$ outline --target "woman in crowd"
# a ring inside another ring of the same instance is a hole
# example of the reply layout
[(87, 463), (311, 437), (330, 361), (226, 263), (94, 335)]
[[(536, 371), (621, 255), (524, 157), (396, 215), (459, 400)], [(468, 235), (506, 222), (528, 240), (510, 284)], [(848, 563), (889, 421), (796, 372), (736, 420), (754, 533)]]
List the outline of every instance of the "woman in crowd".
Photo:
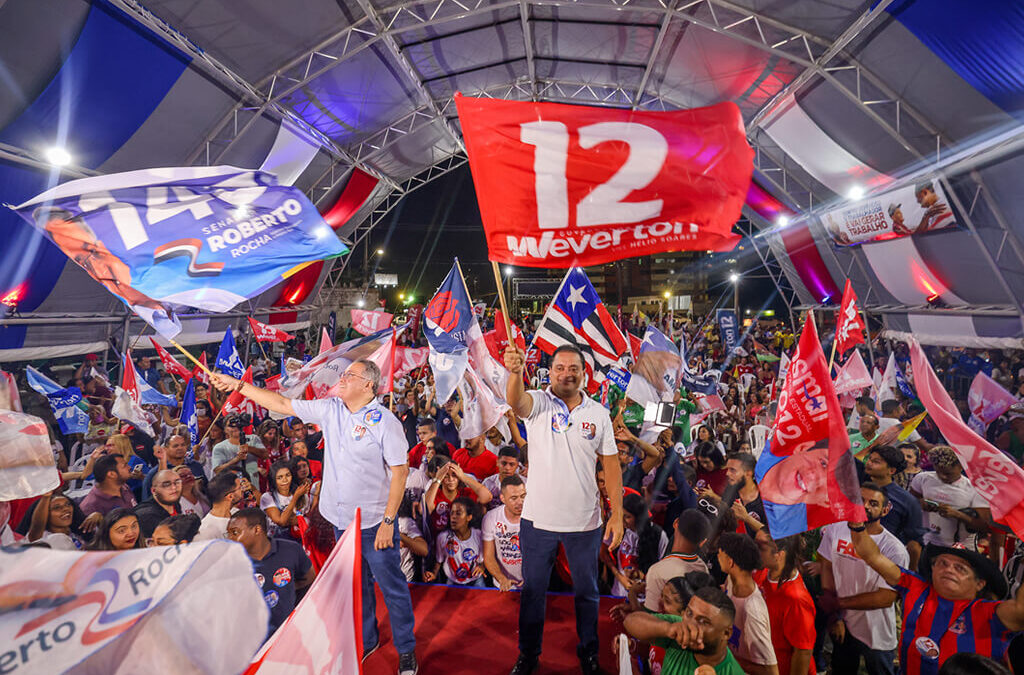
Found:
[(167, 546), (187, 543), (191, 543), (199, 531), (201, 520), (199, 516), (193, 513), (186, 513), (169, 517), (158, 524), (148, 542), (148, 546)]
[(183, 513), (197, 515), (200, 519), (210, 511), (210, 504), (200, 488), (192, 470), (186, 465), (179, 465), (173, 469), (182, 480), (182, 490), (180, 500), (180, 505)]
[(437, 536), (435, 551), (436, 560), (432, 568), (424, 573), (424, 581), (431, 582), (437, 580), (442, 566), (449, 582), (463, 586), (485, 587), (483, 558), (482, 557), (483, 544), (482, 533), (478, 526), (478, 504), (469, 498), (459, 496), (452, 501), (448, 529)]
[(618, 549), (612, 554), (603, 549), (602, 556), (606, 565), (614, 578), (611, 594), (616, 597), (626, 597), (628, 592), (635, 584), (643, 579), (651, 565), (661, 559), (668, 547), (669, 542), (661, 528), (650, 520), (644, 498), (637, 494), (624, 495), (623, 504), (624, 536)]
[(436, 455), (428, 464), (428, 470), (434, 471), (434, 476), (424, 496), (430, 518), (431, 532), (442, 533), (449, 527), (449, 514), (456, 498), (463, 497), (472, 501), (488, 503), (493, 497), (487, 489), (471, 475), (465, 473), (458, 464), (443, 455)]
[(144, 478), (151, 468), (148, 464), (135, 454), (132, 444), (128, 436), (121, 434), (109, 436), (105, 444), (106, 454), (118, 454), (124, 457), (126, 463), (133, 476), (125, 483), (139, 499)]
[(307, 505), (306, 497), (313, 484), (308, 479), (300, 484), (296, 480), (287, 462), (277, 461), (271, 466), (270, 473), (273, 483), (271, 489), (262, 495), (259, 506), (266, 514), (271, 523), (268, 534), (272, 537), (286, 535), (297, 525), (297, 518), (303, 514)]
[(40, 541), (46, 544), (51, 548), (62, 550), (80, 550), (84, 544), (82, 539), (71, 529), (75, 506), (71, 499), (64, 495), (54, 492), (50, 492), (40, 497), (33, 512), (27, 541), (33, 542)]
[(137, 516), (130, 509), (120, 508), (115, 508), (105, 515), (97, 528), (92, 540), (86, 548), (93, 551), (119, 551), (144, 548), (144, 544)]
[(903, 454), (906, 461), (906, 467), (903, 471), (896, 474), (893, 479), (899, 486), (909, 491), (911, 482), (916, 475), (922, 472), (922, 468), (920, 467), (921, 453), (920, 449), (916, 444), (910, 443), (903, 443), (897, 447)]
[(722, 495), (728, 482), (725, 468), (726, 458), (720, 449), (714, 444), (710, 442), (701, 442), (697, 447), (695, 452), (696, 462), (696, 481), (694, 485), (695, 490), (699, 495), (704, 489), (709, 489), (717, 495)]

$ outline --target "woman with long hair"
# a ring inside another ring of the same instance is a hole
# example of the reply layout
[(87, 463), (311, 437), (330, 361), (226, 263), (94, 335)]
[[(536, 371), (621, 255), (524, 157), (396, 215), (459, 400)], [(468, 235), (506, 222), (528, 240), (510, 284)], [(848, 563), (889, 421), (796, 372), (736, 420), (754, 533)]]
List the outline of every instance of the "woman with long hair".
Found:
[(62, 494), (52, 492), (43, 495), (37, 502), (32, 515), (28, 537), (29, 542), (41, 541), (53, 549), (64, 550), (78, 550), (84, 546), (84, 542), (72, 528), (72, 522), (74, 515), (74, 504), (71, 499)]
[(272, 537), (287, 534), (293, 526), (297, 525), (297, 517), (303, 514), (308, 503), (306, 497), (312, 485), (309, 479), (299, 485), (287, 462), (279, 460), (270, 467), (271, 488), (260, 498), (260, 508), (264, 511), (271, 522), (268, 534)]
[(614, 558), (602, 556), (607, 564), (615, 579), (611, 595), (618, 597), (626, 597), (631, 587), (645, 576), (649, 568), (663, 556), (669, 545), (667, 537), (661, 528), (650, 520), (645, 500), (638, 494), (626, 494), (623, 499), (624, 536), (620, 545), (614, 554)]
[(701, 442), (697, 447), (695, 452), (696, 462), (696, 480), (694, 488), (699, 495), (703, 490), (709, 489), (719, 496), (723, 495), (728, 482), (725, 467), (726, 460), (724, 455), (716, 445), (710, 442)]
[(92, 551), (119, 551), (144, 548), (144, 543), (137, 517), (132, 510), (118, 507), (112, 510), (105, 515), (97, 528), (92, 540), (86, 548)]
[(442, 565), (449, 582), (464, 586), (484, 587), (483, 543), (481, 530), (479, 528), (479, 505), (468, 497), (457, 497), (452, 503), (447, 530), (438, 535), (436, 543), (436, 559), (432, 569), (424, 572), (424, 580), (430, 583), (437, 579)]

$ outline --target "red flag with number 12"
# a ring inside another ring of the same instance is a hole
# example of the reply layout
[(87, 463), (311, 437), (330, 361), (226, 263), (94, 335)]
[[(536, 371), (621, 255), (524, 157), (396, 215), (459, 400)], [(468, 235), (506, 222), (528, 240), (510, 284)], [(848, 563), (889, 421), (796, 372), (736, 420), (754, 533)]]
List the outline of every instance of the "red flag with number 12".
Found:
[(856, 295), (849, 279), (847, 279), (837, 320), (836, 337), (836, 343), (837, 353), (842, 354), (855, 345), (865, 343), (865, 326), (858, 309)]
[(730, 231), (740, 215), (752, 174), (753, 151), (747, 143), (739, 107), (730, 102), (685, 111), (651, 112), (455, 96), (492, 261), (539, 268), (585, 266), (665, 251), (692, 250), (731, 250), (740, 239)]

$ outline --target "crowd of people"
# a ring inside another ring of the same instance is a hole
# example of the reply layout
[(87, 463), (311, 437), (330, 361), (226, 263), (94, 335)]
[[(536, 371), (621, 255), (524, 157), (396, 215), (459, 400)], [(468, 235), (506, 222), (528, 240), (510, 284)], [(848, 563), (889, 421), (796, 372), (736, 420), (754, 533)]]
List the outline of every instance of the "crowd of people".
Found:
[[(262, 404), (261, 395), (229, 378), (194, 383), (200, 443), (192, 444), (176, 409), (149, 406), (155, 437), (112, 417), (110, 376), (91, 355), (65, 381), (81, 388), (91, 407), (89, 432), (76, 438), (61, 435), (44, 399), (22, 390), (26, 409), (52, 423), (55, 455), (63, 483), (50, 494), (10, 504), (9, 523), (0, 530), (0, 542), (88, 550), (121, 550), (224, 538), (242, 543), (251, 558), (271, 614), (269, 632), (280, 626), (323, 565), (345, 523), (335, 492), (378, 491), (365, 500), (380, 504), (379, 528), (389, 527), (390, 489), (401, 482), (393, 528), (402, 579), (389, 580), (373, 567), (393, 618), (407, 623), (409, 638), (398, 652), (412, 653), (412, 611), (403, 606), (394, 584), (441, 583), (522, 593), (518, 674), (533, 673), (540, 656), (545, 591), (575, 591), (583, 672), (596, 672), (596, 594), (622, 598), (611, 613), (626, 634), (635, 672), (802, 675), (806, 673), (1001, 673), (1024, 660), (1024, 598), (1016, 597), (1024, 579), (1024, 552), (1009, 529), (996, 523), (953, 450), (927, 417), (903, 442), (883, 433), (925, 409), (906, 393), (880, 402), (868, 390), (846, 399), (851, 450), (856, 462), (867, 521), (836, 523), (795, 536), (773, 538), (755, 473), (764, 427), (771, 427), (780, 387), (779, 359), (792, 351), (797, 335), (782, 324), (755, 323), (738, 354), (728, 354), (711, 322), (665, 320), (660, 325), (669, 335), (686, 337), (690, 370), (715, 378), (723, 406), (708, 413), (685, 387), (674, 393), (674, 423), (658, 426), (614, 384), (574, 403), (583, 380), (584, 359), (571, 348), (528, 365), (512, 347), (503, 361), (511, 373), (507, 414), (482, 436), (462, 438), (462, 400), (437, 401), (429, 366), (396, 379), (392, 395), (380, 395), (369, 366), (346, 375), (367, 380), (370, 399), (359, 409), (366, 426), (332, 422), (320, 402), (296, 401), (278, 411), (259, 408), (256, 416), (218, 414), (232, 388)], [(929, 349), (931, 362), (964, 412), (969, 378), (983, 371), (1016, 395), (1024, 396), (1024, 352)], [(332, 438), (369, 439), (392, 428), (404, 447), (386, 446), (378, 486), (367, 479), (359, 458), (332, 454)], [(990, 440), (1019, 463), (1024, 459), (1024, 415), (1012, 410), (985, 430)], [(151, 386), (182, 401), (185, 383), (167, 374), (157, 358), (140, 357), (136, 368)], [(906, 346), (874, 341), (874, 366), (884, 369), (890, 353), (909, 371)], [(561, 466), (550, 452), (567, 437), (574, 473), (553, 475)], [(255, 386), (274, 373), (276, 361), (253, 356)], [(299, 359), (310, 349), (302, 338), (285, 347)], [(368, 652), (376, 648), (376, 623), (363, 639)], [(375, 530), (381, 557), (392, 533)], [(570, 500), (577, 482), (583, 503)], [(522, 322), (528, 344), (534, 326)]]

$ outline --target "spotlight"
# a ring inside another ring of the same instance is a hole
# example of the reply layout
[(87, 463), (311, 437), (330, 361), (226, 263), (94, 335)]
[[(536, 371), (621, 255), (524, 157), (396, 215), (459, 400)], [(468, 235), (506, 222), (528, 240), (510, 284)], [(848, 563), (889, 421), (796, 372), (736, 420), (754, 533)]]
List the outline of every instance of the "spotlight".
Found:
[(789, 217), (784, 214), (780, 214), (777, 218), (776, 222), (779, 227), (786, 227), (790, 222)]
[(733, 272), (734, 273), (731, 273), (729, 277), (729, 281), (733, 283), (737, 283), (738, 282), (740, 277), (737, 273)]
[(854, 186), (849, 189), (848, 194), (848, 198), (852, 200), (857, 200), (861, 199), (864, 195), (864, 189), (860, 186)]
[(376, 254), (381, 256), (384, 255), (384, 250), (383, 248), (379, 248), (376, 250)]
[(357, 306), (360, 307), (360, 308), (365, 306), (365, 302), (364, 299), (361, 298), (357, 300)]
[(58, 167), (69, 165), (72, 161), (72, 157), (64, 148), (55, 146), (46, 150), (45, 156), (48, 162), (52, 165)]

